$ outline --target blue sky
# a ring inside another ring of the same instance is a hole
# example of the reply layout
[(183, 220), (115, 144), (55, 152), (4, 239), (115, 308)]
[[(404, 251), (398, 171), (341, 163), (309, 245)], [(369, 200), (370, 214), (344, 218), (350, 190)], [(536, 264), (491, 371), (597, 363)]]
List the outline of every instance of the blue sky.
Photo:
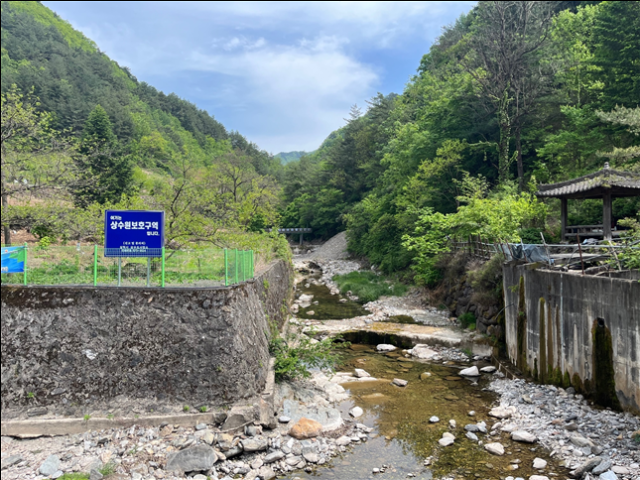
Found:
[(476, 2), (184, 2), (85, 2), (44, 1), (46, 5), (98, 44), (99, 48), (123, 66), (128, 66), (136, 77), (167, 93), (174, 92), (212, 114), (230, 130), (237, 130), (264, 149), (273, 152), (316, 149), (329, 133), (343, 125), (352, 104), (362, 105), (377, 93), (400, 93), (417, 68), (422, 56), (446, 26), (471, 9)]

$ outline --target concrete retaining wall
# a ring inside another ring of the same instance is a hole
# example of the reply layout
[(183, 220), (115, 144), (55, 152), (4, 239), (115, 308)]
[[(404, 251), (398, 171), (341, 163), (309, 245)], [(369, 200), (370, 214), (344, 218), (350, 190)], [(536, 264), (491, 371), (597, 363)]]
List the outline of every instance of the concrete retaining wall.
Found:
[(291, 294), (292, 269), (287, 263), (279, 261), (252, 281), (226, 288), (166, 289), (6, 286), (1, 287), (1, 387), (2, 419), (15, 418), (27, 409), (40, 416), (46, 412), (78, 417), (88, 411), (156, 413), (172, 403), (191, 407), (225, 405), (259, 395), (265, 387), (269, 362), (268, 339), (271, 321), (281, 326), (286, 317), (286, 305)]
[[(589, 394), (602, 390), (604, 382), (602, 373), (595, 375), (596, 370), (602, 372), (603, 363), (612, 362), (612, 373), (615, 383), (615, 393), (623, 409), (639, 414), (640, 407), (640, 282), (628, 279), (595, 277), (541, 270), (528, 266), (507, 264), (503, 267), (506, 310), (506, 342), (510, 359), (521, 369), (538, 377), (542, 382), (568, 385), (568, 379), (574, 387)], [(611, 336), (611, 353), (594, 344), (598, 327)]]

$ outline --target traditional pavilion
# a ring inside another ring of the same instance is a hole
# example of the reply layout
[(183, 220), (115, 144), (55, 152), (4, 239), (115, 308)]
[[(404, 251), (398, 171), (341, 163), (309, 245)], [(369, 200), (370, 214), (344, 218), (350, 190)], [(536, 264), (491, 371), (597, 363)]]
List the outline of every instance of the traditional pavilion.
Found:
[[(554, 184), (540, 185), (536, 196), (546, 198), (561, 198), (561, 206), (562, 236), (563, 241), (570, 237), (601, 237), (605, 240), (610, 240), (619, 232), (612, 232), (612, 203), (614, 198), (640, 196), (640, 174), (631, 172), (611, 169), (607, 162), (603, 170), (571, 180)], [(571, 226), (567, 225), (568, 221), (567, 205), (569, 199), (603, 199), (603, 225), (583, 225)]]

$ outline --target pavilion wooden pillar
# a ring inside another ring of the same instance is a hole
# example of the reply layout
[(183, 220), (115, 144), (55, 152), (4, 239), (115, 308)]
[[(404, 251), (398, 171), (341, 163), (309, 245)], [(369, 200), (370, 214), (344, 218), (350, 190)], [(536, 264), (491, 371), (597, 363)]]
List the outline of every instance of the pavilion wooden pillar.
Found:
[(610, 193), (608, 193), (603, 196), (603, 236), (604, 240), (611, 240), (612, 238), (611, 223), (612, 225), (612, 197)]
[(567, 227), (568, 221), (568, 199), (564, 197), (561, 200), (561, 240), (564, 241), (566, 240)]

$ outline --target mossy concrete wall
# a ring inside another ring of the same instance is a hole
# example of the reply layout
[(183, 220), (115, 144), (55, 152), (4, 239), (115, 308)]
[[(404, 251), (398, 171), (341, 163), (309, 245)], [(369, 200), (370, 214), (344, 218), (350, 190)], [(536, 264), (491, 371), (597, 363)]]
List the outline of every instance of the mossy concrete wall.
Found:
[(163, 405), (173, 404), (197, 406), (226, 405), (258, 395), (263, 391), (267, 379), (269, 360), (268, 337), (273, 323), (280, 327), (286, 319), (287, 306), (292, 290), (292, 267), (287, 263), (279, 260), (254, 280), (226, 288), (171, 289), (1, 286), (1, 398), (3, 419), (12, 418), (25, 410), (74, 416), (97, 410), (140, 413), (161, 412)]
[[(606, 403), (607, 392), (613, 392), (622, 408), (638, 414), (640, 410), (640, 285), (636, 280), (620, 278), (605, 278), (543, 270), (530, 265), (505, 264), (503, 268), (506, 311), (506, 343), (509, 357), (518, 367), (542, 382), (574, 387), (578, 390), (600, 399), (600, 403)], [(610, 405), (616, 405), (616, 398), (609, 398)], [(609, 376), (603, 373), (604, 368), (611, 370)]]

